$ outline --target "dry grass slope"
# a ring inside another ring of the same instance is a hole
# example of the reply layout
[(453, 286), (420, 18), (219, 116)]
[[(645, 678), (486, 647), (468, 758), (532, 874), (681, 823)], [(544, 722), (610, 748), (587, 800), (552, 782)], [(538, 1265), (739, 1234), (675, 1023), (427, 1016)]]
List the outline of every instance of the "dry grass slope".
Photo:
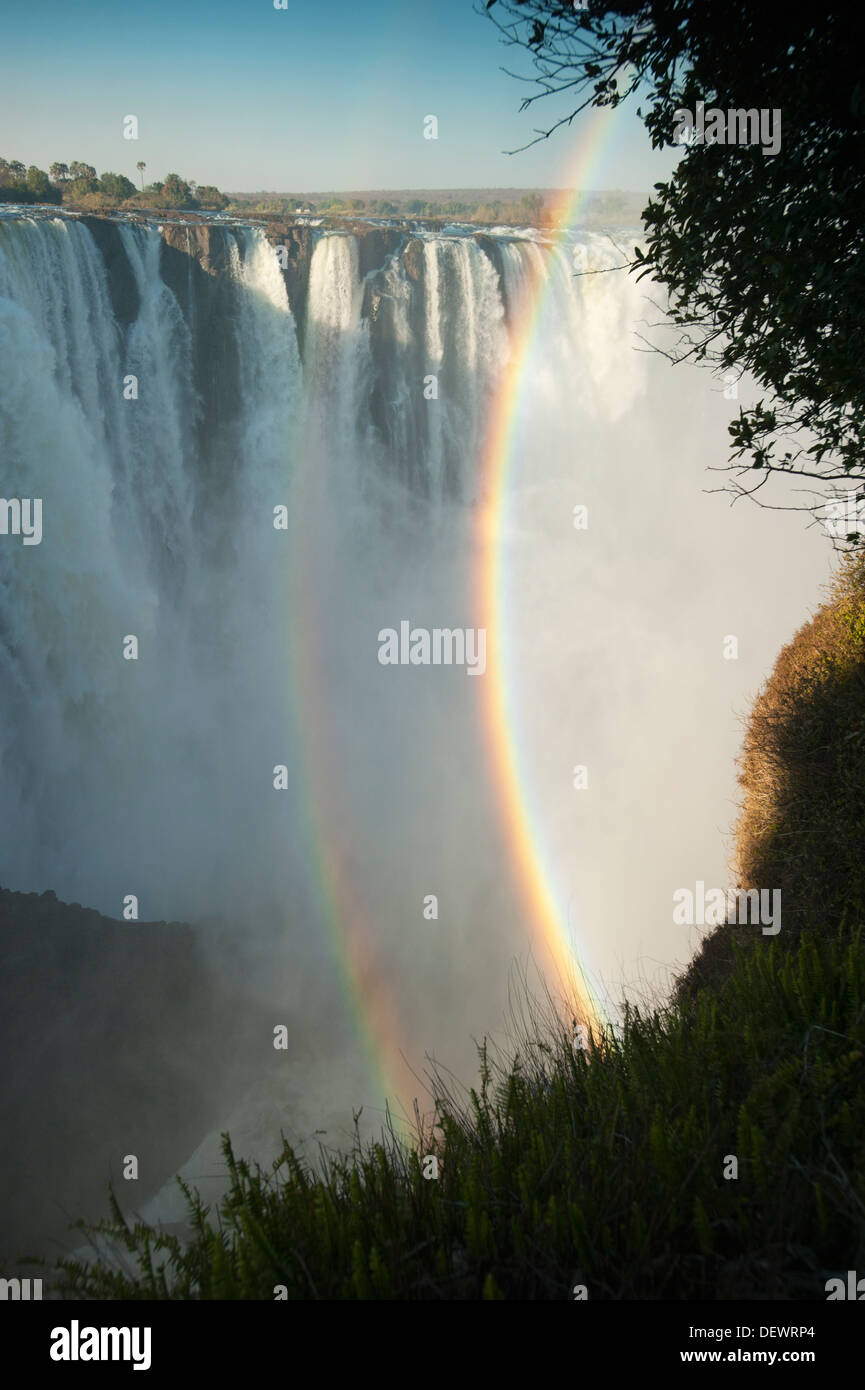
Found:
[[(853, 928), (865, 920), (865, 556), (855, 553), (845, 558), (823, 605), (780, 654), (773, 671), (756, 700), (746, 728), (738, 775), (744, 798), (735, 836), (736, 878), (743, 888), (781, 889), (783, 918), (780, 945), (791, 945), (804, 931), (828, 934), (838, 926)], [(753, 927), (726, 924), (710, 934), (679, 984), (680, 993), (721, 981), (733, 970), (736, 948), (748, 951), (760, 937)]]

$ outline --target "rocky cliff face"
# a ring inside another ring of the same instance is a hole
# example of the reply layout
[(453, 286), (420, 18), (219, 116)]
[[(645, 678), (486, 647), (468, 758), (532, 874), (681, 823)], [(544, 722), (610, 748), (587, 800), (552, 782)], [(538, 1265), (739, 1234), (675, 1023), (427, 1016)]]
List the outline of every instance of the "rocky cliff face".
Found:
[[(230, 224), (172, 221), (160, 223), (163, 242), (161, 276), (173, 291), (189, 320), (194, 310), (199, 327), (203, 328), (209, 362), (215, 352), (218, 371), (220, 353), (230, 352), (229, 335), (220, 333), (217, 324), (226, 306), (218, 284), (227, 277), (234, 228)], [(341, 234), (356, 236), (358, 247), (358, 272), (361, 280), (384, 270), (390, 258), (397, 256), (409, 280), (423, 295), (424, 263), (422, 239), (403, 227), (381, 227), (359, 222), (340, 227)], [(263, 231), (275, 250), (284, 247), (285, 261), (282, 269), (291, 308), (297, 325), (299, 344), (302, 352), (306, 325), (310, 266), (317, 239), (323, 234), (319, 229), (285, 220), (270, 219)], [(121, 236), (121, 223), (103, 216), (81, 217), (96, 242), (104, 259), (115, 316), (123, 328), (129, 325), (139, 313), (140, 297)], [(474, 239), (494, 267), (503, 286), (501, 250), (495, 239), (478, 231)], [(375, 320), (381, 299), (381, 285), (373, 285), (365, 300), (364, 313)], [(227, 361), (220, 375), (225, 381), (234, 375)]]
[(116, 221), (95, 216), (80, 218), (89, 231), (101, 253), (106, 270), (113, 309), (119, 323), (125, 329), (136, 317), (140, 308), (140, 298), (134, 274), (121, 237), (121, 224)]

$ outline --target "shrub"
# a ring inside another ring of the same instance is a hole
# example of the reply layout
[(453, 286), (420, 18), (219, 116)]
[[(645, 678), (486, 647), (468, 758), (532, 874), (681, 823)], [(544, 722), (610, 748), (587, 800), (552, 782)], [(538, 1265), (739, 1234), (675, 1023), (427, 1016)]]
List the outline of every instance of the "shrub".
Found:
[(745, 886), (779, 887), (782, 893), (784, 931), (825, 930), (843, 921), (859, 924), (865, 911), (865, 556), (858, 552), (846, 557), (830, 591), (830, 598), (781, 653), (769, 680), (756, 701), (746, 732), (739, 773), (744, 796), (736, 837), (739, 878)]

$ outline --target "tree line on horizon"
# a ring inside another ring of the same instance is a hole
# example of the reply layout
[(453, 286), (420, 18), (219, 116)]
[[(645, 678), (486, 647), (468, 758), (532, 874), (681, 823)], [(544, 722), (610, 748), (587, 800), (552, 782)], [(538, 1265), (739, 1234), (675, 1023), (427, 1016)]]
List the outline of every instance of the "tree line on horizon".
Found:
[(225, 210), (230, 200), (213, 185), (198, 185), (192, 180), (188, 181), (175, 173), (169, 173), (163, 181), (144, 184), (145, 161), (138, 161), (137, 166), (141, 181), (140, 191), (126, 175), (109, 171), (97, 176), (95, 167), (80, 161), (53, 163), (47, 172), (34, 165), (26, 166), (20, 161), (0, 158), (0, 202), (17, 202), (31, 204), (47, 203), (55, 205), (73, 203), (94, 211), (112, 209), (117, 207), (204, 210)]
[(542, 220), (544, 209), (544, 198), (539, 192), (524, 194), (519, 200), (506, 201), (497, 199), (487, 202), (449, 200), (441, 201), (419, 198), (396, 201), (392, 199), (375, 199), (349, 198), (335, 194), (318, 203), (318, 210), (324, 212), (352, 212), (386, 216), (403, 215), (422, 217), (456, 217), (479, 222), (526, 222), (537, 224)]
[[(312, 201), (301, 194), (284, 194), (273, 192), (237, 193), (231, 196), (231, 209), (241, 212), (285, 217), (299, 212), (323, 215), (366, 217), (416, 217), (426, 219), (456, 219), (474, 223), (546, 226), (553, 222), (562, 208), (569, 205), (570, 195), (565, 194), (554, 204), (536, 190), (512, 199), (484, 198), (467, 199), (410, 197), (362, 197), (334, 192)], [(642, 206), (646, 196), (611, 190), (591, 195), (582, 202), (582, 212), (587, 219), (632, 220), (639, 215), (635, 209)]]
[[(93, 212), (142, 209), (208, 211), (223, 211), (281, 217), (308, 214), (340, 217), (415, 217), (434, 220), (456, 219), (479, 224), (506, 224), (544, 227), (553, 223), (561, 210), (536, 189), (510, 198), (470, 197), (464, 199), (390, 195), (374, 198), (334, 192), (313, 201), (302, 194), (261, 192), (225, 194), (213, 185), (199, 185), (172, 172), (163, 180), (144, 184), (145, 160), (137, 162), (141, 185), (140, 189), (124, 174), (107, 171), (98, 176), (95, 167), (80, 161), (53, 163), (48, 171), (0, 156), (0, 203), (71, 205)], [(614, 190), (591, 195), (582, 207), (585, 220), (634, 218), (635, 195)]]
[(145, 161), (136, 164), (142, 181), (140, 189), (124, 174), (107, 171), (98, 176), (95, 167), (80, 161), (53, 163), (47, 172), (33, 165), (0, 157), (0, 202), (74, 204), (95, 212), (123, 207), (189, 210), (226, 210), (285, 216), (300, 213), (354, 216), (413, 216), (435, 218), (451, 217), (486, 223), (507, 222), (542, 224), (546, 218), (543, 194), (532, 192), (510, 201), (496, 199), (489, 202), (420, 199), (362, 198), (334, 193), (314, 203), (300, 194), (237, 194), (230, 198), (213, 185), (199, 185), (170, 172), (163, 182), (144, 183)]
[(258, 192), (249, 194), (237, 193), (231, 200), (232, 208), (242, 212), (285, 217), (300, 213), (332, 216), (454, 218), (475, 222), (528, 223), (541, 226), (545, 220), (544, 199), (540, 193), (525, 195), (517, 201), (494, 200), (490, 202), (422, 199), (366, 198), (334, 193), (314, 201), (301, 195)]

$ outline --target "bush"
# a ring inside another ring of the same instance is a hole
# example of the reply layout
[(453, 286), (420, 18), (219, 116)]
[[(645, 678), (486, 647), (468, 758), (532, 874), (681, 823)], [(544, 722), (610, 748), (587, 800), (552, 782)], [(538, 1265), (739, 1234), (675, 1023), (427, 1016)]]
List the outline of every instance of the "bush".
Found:
[(169, 209), (195, 209), (198, 205), (192, 193), (190, 186), (176, 174), (169, 172), (161, 188), (160, 199), (157, 206)]
[(200, 208), (210, 210), (223, 210), (228, 207), (229, 199), (214, 186), (206, 185), (197, 187), (195, 197)]
[(137, 191), (135, 185), (125, 175), (109, 172), (101, 174), (99, 182), (100, 191), (107, 195), (114, 201), (123, 201), (135, 195)]
[(748, 725), (739, 771), (744, 800), (736, 836), (739, 877), (746, 886), (778, 887), (782, 890), (783, 933), (832, 928), (841, 921), (860, 922), (865, 914), (865, 555), (855, 552), (845, 560), (830, 591), (830, 598), (781, 653), (772, 675), (757, 700)]
[(100, 189), (81, 195), (76, 201), (79, 207), (90, 212), (106, 212), (114, 210), (117, 206), (116, 199)]
[(59, 188), (49, 183), (44, 189), (35, 189), (26, 182), (12, 181), (0, 185), (0, 203), (17, 203), (27, 205), (46, 204), (59, 205), (62, 200), (62, 193)]

